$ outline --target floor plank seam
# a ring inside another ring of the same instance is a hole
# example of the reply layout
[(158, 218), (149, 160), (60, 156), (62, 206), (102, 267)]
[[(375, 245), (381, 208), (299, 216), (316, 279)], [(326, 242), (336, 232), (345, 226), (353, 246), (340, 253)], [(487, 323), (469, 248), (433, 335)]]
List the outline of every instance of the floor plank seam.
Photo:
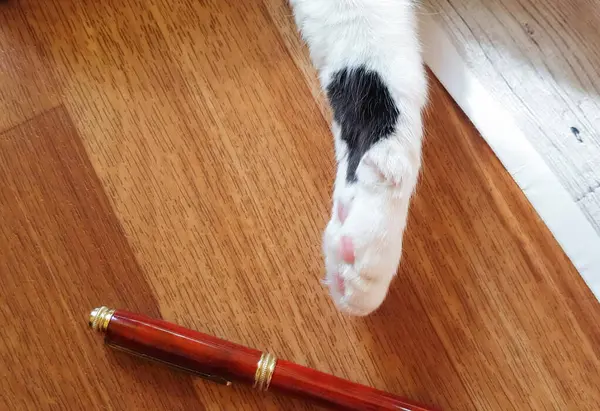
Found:
[(50, 108), (44, 110), (38, 113), (33, 116), (26, 119), (4, 130), (0, 131), (0, 137), (10, 133), (16, 129), (23, 126), (35, 121), (40, 118), (53, 112), (61, 108), (66, 109), (64, 104), (62, 103), (57, 105)]

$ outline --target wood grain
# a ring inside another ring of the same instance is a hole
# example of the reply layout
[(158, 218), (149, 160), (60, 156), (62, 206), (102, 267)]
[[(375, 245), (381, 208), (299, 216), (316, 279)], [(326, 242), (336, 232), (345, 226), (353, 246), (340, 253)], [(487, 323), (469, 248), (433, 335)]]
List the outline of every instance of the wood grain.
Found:
[[(0, 316), (6, 325), (1, 336), (0, 369), (16, 368), (0, 380), (7, 409), (108, 409), (305, 410), (312, 406), (271, 394), (263, 395), (242, 387), (221, 387), (140, 362), (107, 354), (82, 321), (89, 309), (104, 303), (158, 317), (256, 349), (268, 349), (283, 358), (446, 410), (597, 409), (600, 399), (599, 306), (513, 181), (434, 78), (422, 180), (412, 208), (402, 267), (386, 303), (375, 315), (361, 320), (339, 315), (319, 281), (323, 274), (319, 238), (328, 218), (333, 172), (333, 143), (303, 46), (293, 39), (290, 17), (272, 18), (285, 10), (281, 2), (187, 1), (70, 1), (22, 2), (0, 7), (2, 18), (11, 18), (11, 35), (25, 40), (41, 59), (40, 77), (51, 79), (49, 102), (59, 108), (40, 114), (45, 106), (20, 105), (20, 114), (2, 118), (0, 140), (1, 277)], [(19, 101), (38, 101), (36, 95), (49, 92), (23, 74)], [(3, 65), (21, 64), (19, 54), (9, 53)]]
[(29, 28), (23, 14), (24, 10), (13, 1), (9, 2), (1, 2), (0, 23), (0, 48), (1, 52), (0, 65), (0, 130), (5, 130), (49, 109), (59, 105), (60, 99), (57, 84), (54, 80), (52, 71), (43, 51), (36, 47), (39, 33)]
[[(88, 409), (90, 403), (99, 409), (183, 408), (184, 404), (197, 400), (190, 378), (161, 372), (153, 367), (97, 349), (94, 338), (86, 329), (86, 312), (102, 298), (115, 304), (133, 306), (150, 313), (158, 314), (158, 304), (131, 250), (82, 147), (80, 138), (63, 108), (57, 108), (38, 116), (26, 123), (0, 135), (0, 212), (1, 230), (0, 286), (2, 290), (0, 316), (3, 328), (0, 340), (1, 385), (0, 408), (6, 410), (41, 409)], [(158, 385), (172, 392), (172, 397), (167, 399), (152, 388)]]

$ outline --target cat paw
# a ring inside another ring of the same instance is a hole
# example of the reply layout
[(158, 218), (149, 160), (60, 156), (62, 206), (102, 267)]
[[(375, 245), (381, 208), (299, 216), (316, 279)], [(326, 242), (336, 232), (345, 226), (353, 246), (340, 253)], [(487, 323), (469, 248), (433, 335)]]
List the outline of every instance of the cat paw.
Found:
[(416, 182), (415, 169), (418, 173), (418, 159), (408, 158), (400, 148), (390, 141), (373, 148), (362, 158), (357, 171), (357, 181), (349, 183), (339, 177), (336, 183), (332, 216), (324, 232), (323, 249), (325, 257), (326, 275), (325, 282), (337, 307), (348, 314), (362, 316), (369, 314), (378, 308), (386, 297), (390, 284), (398, 269), (401, 257), (403, 232), (405, 227), (410, 196)]

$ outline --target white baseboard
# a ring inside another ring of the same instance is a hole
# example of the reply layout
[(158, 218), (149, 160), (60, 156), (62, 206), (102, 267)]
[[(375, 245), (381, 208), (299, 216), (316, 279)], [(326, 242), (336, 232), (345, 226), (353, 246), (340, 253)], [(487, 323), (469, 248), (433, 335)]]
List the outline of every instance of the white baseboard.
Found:
[(423, 16), (422, 21), (421, 34), (424, 45), (424, 61), (468, 117), (514, 179), (552, 233), (598, 300), (600, 300), (600, 237), (581, 210), (525, 136), (509, 113), (495, 102), (485, 88), (471, 72), (448, 37), (431, 16)]

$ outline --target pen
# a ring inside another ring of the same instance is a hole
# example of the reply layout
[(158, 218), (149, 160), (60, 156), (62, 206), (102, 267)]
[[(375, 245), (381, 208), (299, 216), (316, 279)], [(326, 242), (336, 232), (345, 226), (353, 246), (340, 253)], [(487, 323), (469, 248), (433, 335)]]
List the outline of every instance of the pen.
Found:
[(338, 410), (379, 410), (434, 411), (392, 394), (346, 380), (284, 360), (278, 359), (272, 354), (247, 347), (182, 327), (169, 322), (126, 311), (102, 307), (92, 310), (89, 319), (89, 326), (104, 335), (105, 345), (148, 359), (154, 360), (220, 384), (229, 385), (233, 383), (248, 384), (261, 391), (272, 390), (311, 401), (323, 406)]

